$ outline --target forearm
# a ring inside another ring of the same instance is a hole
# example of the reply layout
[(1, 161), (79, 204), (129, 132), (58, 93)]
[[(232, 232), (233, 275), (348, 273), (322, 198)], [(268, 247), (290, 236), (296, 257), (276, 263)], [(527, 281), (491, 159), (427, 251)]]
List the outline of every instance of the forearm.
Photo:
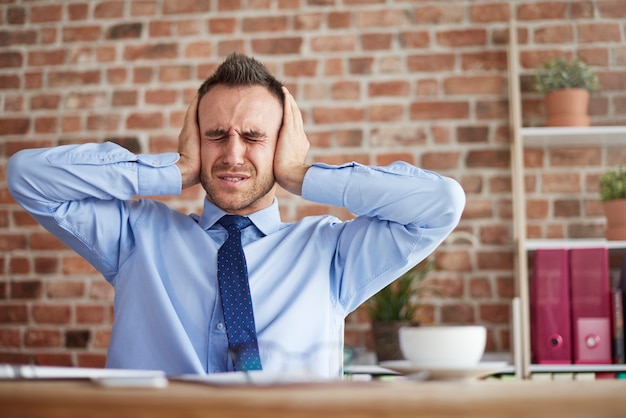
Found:
[(73, 145), (42, 149), (28, 149), (15, 154), (10, 160), (8, 166), (8, 186), (13, 197), (29, 211), (50, 212), (52, 208), (64, 202), (81, 200), (91, 198), (102, 200), (118, 199), (123, 200), (136, 196), (178, 194), (181, 188), (181, 176), (175, 165), (177, 154), (143, 155), (136, 155), (121, 147), (111, 143)]
[(455, 181), (430, 171), (420, 169), (404, 163), (396, 163), (387, 167), (370, 167), (357, 164), (348, 164), (338, 167), (319, 164), (310, 169), (304, 181), (303, 198), (317, 202), (344, 207), (356, 214), (419, 228), (434, 228), (452, 231), (459, 221), (465, 202), (465, 195), (460, 185)]

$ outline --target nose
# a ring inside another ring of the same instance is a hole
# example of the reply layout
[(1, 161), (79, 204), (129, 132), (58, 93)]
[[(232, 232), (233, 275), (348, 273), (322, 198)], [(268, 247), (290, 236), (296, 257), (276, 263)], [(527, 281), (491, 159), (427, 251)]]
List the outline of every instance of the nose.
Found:
[(224, 142), (223, 159), (223, 163), (229, 165), (235, 166), (236, 165), (240, 165), (244, 163), (244, 158), (247, 148), (245, 143), (243, 139), (235, 132), (230, 134), (227, 141)]

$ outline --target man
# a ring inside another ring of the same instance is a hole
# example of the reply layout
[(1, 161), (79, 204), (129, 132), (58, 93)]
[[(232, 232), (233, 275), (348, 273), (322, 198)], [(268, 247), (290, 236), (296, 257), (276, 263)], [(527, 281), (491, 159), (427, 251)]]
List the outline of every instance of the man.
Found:
[[(262, 369), (278, 372), (290, 367), (293, 360), (304, 362), (321, 376), (335, 378), (341, 375), (344, 318), (368, 298), (430, 254), (457, 225), (466, 200), (460, 185), (451, 179), (400, 162), (387, 167), (368, 167), (353, 163), (337, 166), (305, 163), (309, 146), (300, 112), (292, 96), (258, 61), (240, 54), (230, 55), (203, 85), (189, 107), (179, 139), (178, 153), (138, 156), (112, 143), (75, 145), (21, 151), (12, 157), (8, 166), (9, 188), (15, 199), (45, 227), (96, 267), (115, 289), (115, 316), (106, 367), (164, 370), (168, 375), (216, 373), (237, 370), (237, 352), (229, 348), (229, 333), (240, 325), (225, 323), (222, 291), (218, 283), (218, 251), (229, 235), (220, 221), (225, 214), (245, 216), (253, 223), (241, 231), (255, 323), (249, 337), (258, 344)], [(307, 217), (293, 224), (281, 223), (275, 192), (277, 185), (312, 202), (342, 206), (359, 216), (345, 223), (331, 216)], [(133, 196), (172, 195), (200, 182), (207, 194), (202, 214), (186, 216), (155, 200), (134, 200)]]

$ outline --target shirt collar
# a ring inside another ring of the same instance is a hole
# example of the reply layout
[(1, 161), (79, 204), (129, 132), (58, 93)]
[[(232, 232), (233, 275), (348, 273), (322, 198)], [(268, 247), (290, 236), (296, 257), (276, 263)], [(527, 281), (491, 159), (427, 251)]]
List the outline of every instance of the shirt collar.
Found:
[[(248, 215), (248, 217), (253, 223), (264, 235), (268, 235), (278, 230), (281, 224), (279, 207), (277, 199), (274, 198), (273, 203), (268, 207)], [(205, 197), (203, 212), (198, 222), (199, 226), (206, 230), (214, 226), (221, 217), (227, 214), (226, 212), (216, 206), (207, 199)]]

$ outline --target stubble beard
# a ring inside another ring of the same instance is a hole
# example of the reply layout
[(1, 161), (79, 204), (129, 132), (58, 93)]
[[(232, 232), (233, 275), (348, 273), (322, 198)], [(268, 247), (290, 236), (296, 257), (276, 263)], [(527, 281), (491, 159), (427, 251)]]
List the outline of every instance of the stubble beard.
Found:
[(200, 182), (207, 195), (207, 199), (221, 209), (227, 212), (235, 212), (244, 210), (249, 208), (271, 192), (275, 184), (275, 179), (273, 174), (259, 177), (256, 176), (256, 172), (252, 172), (251, 177), (248, 178), (247, 182), (253, 182), (252, 187), (241, 191), (230, 191), (222, 189), (217, 184), (217, 180), (213, 181), (212, 179), (217, 179), (216, 175), (209, 175), (203, 172), (200, 177)]

